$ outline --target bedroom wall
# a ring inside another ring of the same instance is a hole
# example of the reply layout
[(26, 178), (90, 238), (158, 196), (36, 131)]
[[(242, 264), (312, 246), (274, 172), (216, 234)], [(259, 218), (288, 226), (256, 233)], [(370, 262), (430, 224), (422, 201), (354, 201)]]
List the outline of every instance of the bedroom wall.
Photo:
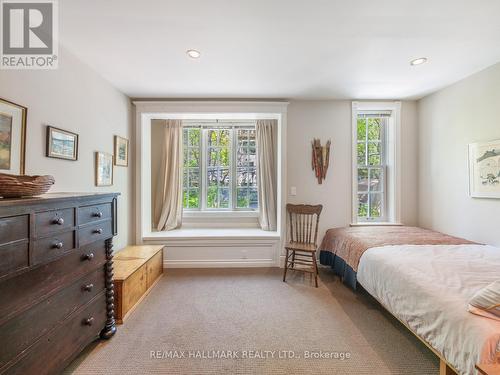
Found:
[[(321, 239), (327, 228), (350, 225), (351, 219), (351, 101), (291, 101), (288, 111), (287, 146), (287, 182), (288, 186), (287, 201), (293, 203), (323, 204), (324, 208), (321, 219), (319, 238)], [(402, 220), (404, 224), (415, 225), (417, 220), (417, 106), (415, 101), (404, 101), (402, 105), (402, 132), (401, 139), (403, 152), (402, 157)], [(330, 138), (332, 142), (332, 147), (330, 165), (326, 179), (322, 185), (318, 185), (311, 167), (311, 147), (310, 143), (313, 138), (320, 138), (323, 144)], [(294, 185), (297, 189), (297, 196), (292, 196), (289, 190)]]
[(468, 170), (467, 145), (474, 142), (500, 139), (500, 123), (498, 119), (498, 112), (500, 105), (500, 64), (496, 64), (455, 84), (422, 99), (418, 102), (419, 118), (419, 225), (487, 244), (500, 245), (500, 234), (497, 215), (500, 210), (500, 199), (486, 199), (470, 198), (468, 194)]
[[(113, 87), (94, 71), (62, 47), (60, 50), (59, 69), (51, 71), (28, 71), (0, 70), (0, 97), (28, 107), (27, 125), (26, 174), (49, 174), (55, 177), (56, 183), (50, 192), (106, 192), (110, 191), (122, 193), (119, 199), (118, 236), (115, 240), (115, 250), (132, 242), (132, 194), (133, 155), (129, 154), (129, 167), (114, 167), (114, 187), (94, 187), (94, 151), (104, 151), (113, 154), (113, 136), (116, 134), (130, 139), (132, 135), (131, 128), (131, 106), (128, 98)], [(45, 157), (46, 125), (51, 125), (79, 133), (79, 150), (78, 161), (69, 161)]]

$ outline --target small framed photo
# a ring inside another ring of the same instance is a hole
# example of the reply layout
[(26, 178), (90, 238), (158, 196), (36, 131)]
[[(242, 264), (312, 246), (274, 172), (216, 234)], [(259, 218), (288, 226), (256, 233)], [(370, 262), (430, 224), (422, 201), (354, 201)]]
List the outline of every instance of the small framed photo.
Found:
[(108, 153), (102, 152), (96, 152), (95, 182), (96, 186), (113, 186), (113, 155)]
[(129, 142), (129, 140), (125, 138), (118, 136), (114, 135), (114, 143), (115, 165), (118, 166), (128, 166)]
[(471, 197), (482, 198), (500, 198), (500, 140), (469, 144), (469, 193)]
[(25, 173), (25, 153), (26, 131), (27, 108), (0, 98), (0, 173), (5, 173), (9, 174), (22, 175)]
[(46, 157), (56, 158), (75, 161), (78, 159), (78, 134), (51, 126), (47, 126), (46, 143)]

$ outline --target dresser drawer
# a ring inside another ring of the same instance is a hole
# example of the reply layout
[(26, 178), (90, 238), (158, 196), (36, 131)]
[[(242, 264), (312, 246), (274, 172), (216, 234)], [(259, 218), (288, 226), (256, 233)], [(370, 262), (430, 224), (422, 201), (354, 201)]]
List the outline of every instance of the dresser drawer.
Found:
[(29, 266), (29, 245), (28, 240), (24, 240), (26, 241), (22, 241), (0, 246), (0, 275), (4, 276), (21, 269), (25, 268)]
[(69, 229), (75, 226), (75, 214), (74, 208), (70, 208), (66, 209), (56, 210), (51, 211), (41, 212), (35, 214), (35, 233), (36, 237), (44, 236), (51, 233), (64, 231)]
[(88, 305), (67, 318), (61, 326), (54, 332), (48, 336), (41, 337), (20, 359), (17, 363), (10, 367), (6, 372), (10, 375), (25, 375), (29, 374), (38, 375), (51, 375), (59, 373), (66, 367), (70, 360), (76, 356), (84, 347), (97, 338), (104, 326), (106, 321), (106, 305), (105, 294), (99, 296), (92, 302)]
[(10, 242), (29, 238), (29, 215), (22, 215), (20, 216), (16, 216), (10, 217), (0, 218), (0, 246), (6, 244)]
[(8, 321), (0, 327), (0, 332), (2, 332), (2, 346), (0, 346), (0, 368), (15, 357), (17, 353), (19, 353), (24, 350), (39, 337), (52, 329), (80, 307), (86, 304), (94, 297), (105, 289), (105, 280), (104, 267), (101, 268), (83, 277), (64, 289), (38, 304), (34, 306), (23, 314)]
[(69, 284), (88, 273), (103, 267), (106, 260), (104, 240), (76, 250), (61, 258), (49, 263), (44, 264), (30, 271), (8, 279), (0, 283), (0, 324), (2, 324), (14, 316), (23, 311), (38, 303), (57, 291), (62, 289)]
[(111, 220), (106, 220), (108, 221), (104, 221), (87, 225), (79, 229), (79, 240), (80, 246), (82, 246), (102, 239), (103, 240), (112, 237), (112, 224)]
[(75, 248), (75, 234), (74, 230), (69, 232), (56, 234), (51, 236), (47, 238), (41, 239), (34, 241), (33, 250), (33, 256), (32, 260), (34, 265), (46, 262), (59, 256), (70, 250)]
[(106, 219), (110, 219), (112, 215), (112, 210), (111, 203), (103, 203), (105, 204), (91, 205), (93, 206), (80, 207), (78, 211), (78, 219), (79, 225), (82, 225), (97, 221)]

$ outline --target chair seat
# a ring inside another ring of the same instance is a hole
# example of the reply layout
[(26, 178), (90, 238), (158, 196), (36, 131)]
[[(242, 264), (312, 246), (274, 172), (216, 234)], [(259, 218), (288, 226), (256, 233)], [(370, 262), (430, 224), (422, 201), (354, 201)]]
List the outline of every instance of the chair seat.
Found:
[(313, 252), (317, 250), (317, 246), (314, 244), (309, 243), (293, 242), (288, 242), (285, 246), (286, 249), (298, 251), (309, 252)]

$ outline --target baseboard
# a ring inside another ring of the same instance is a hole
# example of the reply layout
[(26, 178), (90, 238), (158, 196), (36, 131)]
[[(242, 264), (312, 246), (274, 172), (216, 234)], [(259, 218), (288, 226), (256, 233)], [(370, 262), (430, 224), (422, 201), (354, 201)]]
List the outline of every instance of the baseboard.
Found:
[(276, 262), (271, 259), (264, 259), (260, 260), (256, 259), (241, 260), (241, 259), (228, 260), (224, 259), (225, 260), (164, 260), (164, 268), (238, 268), (261, 267), (277, 267)]

